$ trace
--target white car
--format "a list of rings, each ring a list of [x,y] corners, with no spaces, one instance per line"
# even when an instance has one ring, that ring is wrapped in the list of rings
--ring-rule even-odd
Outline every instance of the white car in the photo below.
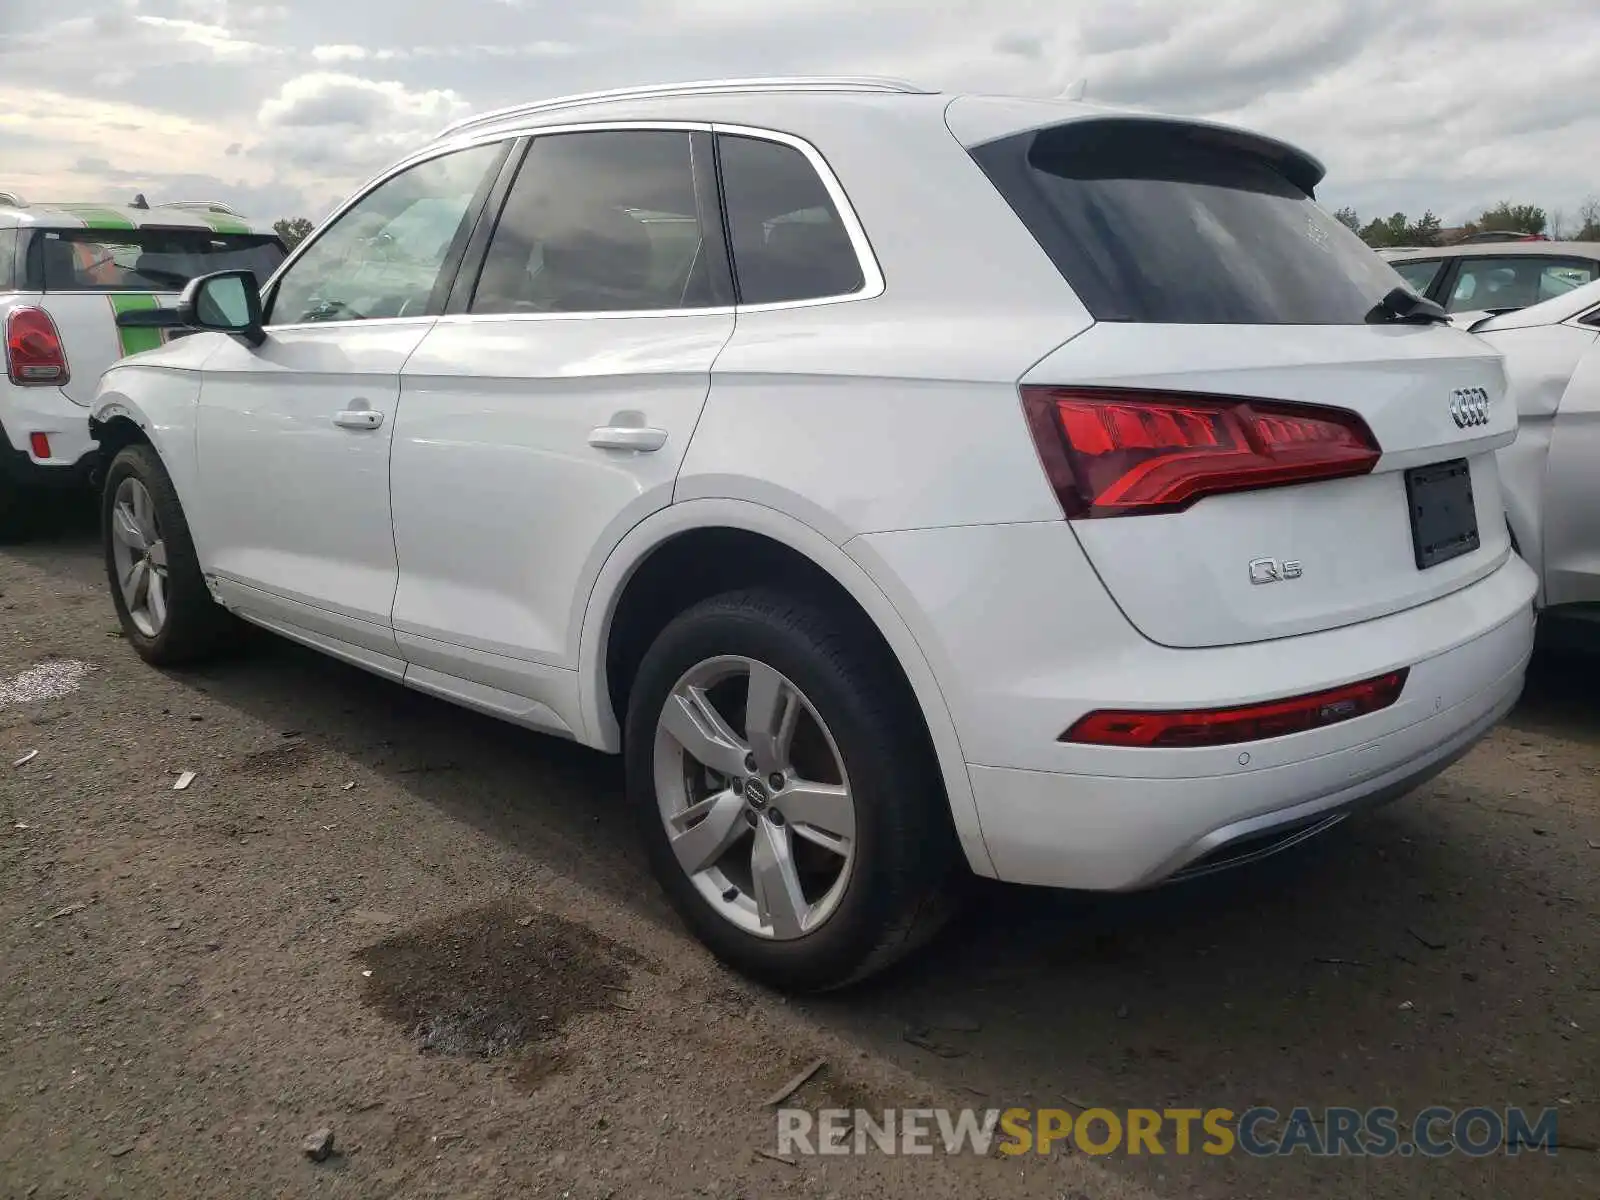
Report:
[[[1600,242],[1511,241],[1471,242],[1450,246],[1385,253],[1384,257],[1414,292],[1442,306],[1457,326],[1466,328],[1487,316],[1511,311],[1563,296],[1600,278]]]
[[[5,369],[0,391],[0,536],[24,532],[35,509],[61,487],[86,488],[96,458],[88,429],[88,408],[103,370],[120,357],[158,346],[166,335],[160,328],[119,327],[118,320],[173,303],[189,279],[218,270],[247,267],[265,280],[286,256],[282,240],[269,228],[256,227],[221,203],[179,203],[140,207],[93,204],[31,204],[12,192],[0,192],[0,330],[4,333]]]
[[[883,80],[804,80],[682,85],[529,104],[456,124],[350,201],[258,293],[236,273],[199,281],[173,319],[209,330],[113,368],[94,405],[98,437],[117,452],[105,485],[108,574],[129,641],[151,663],[175,663],[218,647],[233,614],[420,690],[624,757],[629,791],[659,881],[700,938],[739,968],[785,988],[835,987],[887,964],[932,930],[964,872],[1062,888],[1132,889],[1262,855],[1414,786],[1466,751],[1518,698],[1533,635],[1533,573],[1510,551],[1493,453],[1516,433],[1498,355],[1407,297],[1383,262],[1309,197],[1323,168],[1299,149],[1240,129],[1061,102],[943,95]]]
[[[1543,303],[1478,322],[1473,332],[1505,356],[1511,398],[1521,419],[1518,438],[1498,453],[1508,517],[1517,548],[1539,577],[1542,620],[1555,635],[1575,633],[1592,646],[1600,615],[1600,420],[1600,285],[1598,281]]]

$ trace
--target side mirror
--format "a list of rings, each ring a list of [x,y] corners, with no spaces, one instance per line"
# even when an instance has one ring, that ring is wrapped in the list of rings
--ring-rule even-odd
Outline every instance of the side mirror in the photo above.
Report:
[[[225,332],[238,337],[253,348],[265,342],[260,291],[253,272],[245,269],[210,274],[193,279],[184,290],[178,305],[179,322],[197,329]]]

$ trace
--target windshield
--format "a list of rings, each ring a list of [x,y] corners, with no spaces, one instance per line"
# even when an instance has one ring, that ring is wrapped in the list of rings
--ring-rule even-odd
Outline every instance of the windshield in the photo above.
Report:
[[[29,247],[28,273],[43,291],[160,292],[180,291],[193,278],[218,271],[248,269],[262,285],[286,256],[281,240],[270,235],[216,233],[202,228],[146,228],[131,230],[60,229],[39,231]]]
[[[976,148],[972,154],[1097,320],[1159,323],[1359,324],[1378,300],[1401,283],[1393,270],[1357,237],[1263,157],[1202,128],[1087,121],[1016,135]]]

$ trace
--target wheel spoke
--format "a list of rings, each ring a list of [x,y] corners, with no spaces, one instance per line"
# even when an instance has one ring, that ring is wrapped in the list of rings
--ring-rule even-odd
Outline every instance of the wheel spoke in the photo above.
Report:
[[[854,806],[848,789],[842,785],[803,781],[794,781],[775,797],[774,803],[787,819],[795,834],[824,847],[841,856],[847,853],[855,835]]]
[[[121,583],[125,602],[130,612],[139,608],[143,604],[149,569],[145,560],[141,559],[131,567]]]
[[[699,763],[726,777],[743,775],[747,748],[713,706],[703,689],[690,685],[683,685],[669,697],[662,715],[662,724],[670,735]]]
[[[809,908],[800,886],[788,828],[763,819],[756,827],[751,862],[756,904],[761,921],[780,937],[794,937],[803,932],[804,917]]]
[[[802,709],[798,695],[776,671],[762,663],[750,662],[745,716],[746,733],[759,770],[764,773],[782,772],[788,765],[795,727]]]
[[[140,531],[144,536],[146,544],[155,542],[159,536],[153,510],[153,505],[148,491],[136,481],[134,481],[131,495],[133,515]]]
[[[161,568],[164,572],[168,565],[167,555],[164,540],[158,540],[151,545],[148,553],[151,566]]]
[[[695,804],[672,818],[669,837],[673,851],[683,869],[692,876],[716,864],[747,827],[741,819],[743,800],[739,794],[726,789]]]
[[[148,547],[143,533],[140,529],[130,505],[125,503],[119,503],[113,508],[112,521],[113,532],[118,542],[134,551],[142,552]]]
[[[151,569],[147,574],[146,588],[148,608],[152,624],[158,633],[165,625],[167,616],[166,585],[168,580],[164,571]]]

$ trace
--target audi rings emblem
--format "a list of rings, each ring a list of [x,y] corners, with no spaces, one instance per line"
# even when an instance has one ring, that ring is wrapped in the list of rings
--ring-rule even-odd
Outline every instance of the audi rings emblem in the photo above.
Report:
[[[1450,415],[1455,423],[1460,429],[1485,425],[1490,422],[1490,397],[1484,388],[1464,388],[1453,390],[1449,404]]]

